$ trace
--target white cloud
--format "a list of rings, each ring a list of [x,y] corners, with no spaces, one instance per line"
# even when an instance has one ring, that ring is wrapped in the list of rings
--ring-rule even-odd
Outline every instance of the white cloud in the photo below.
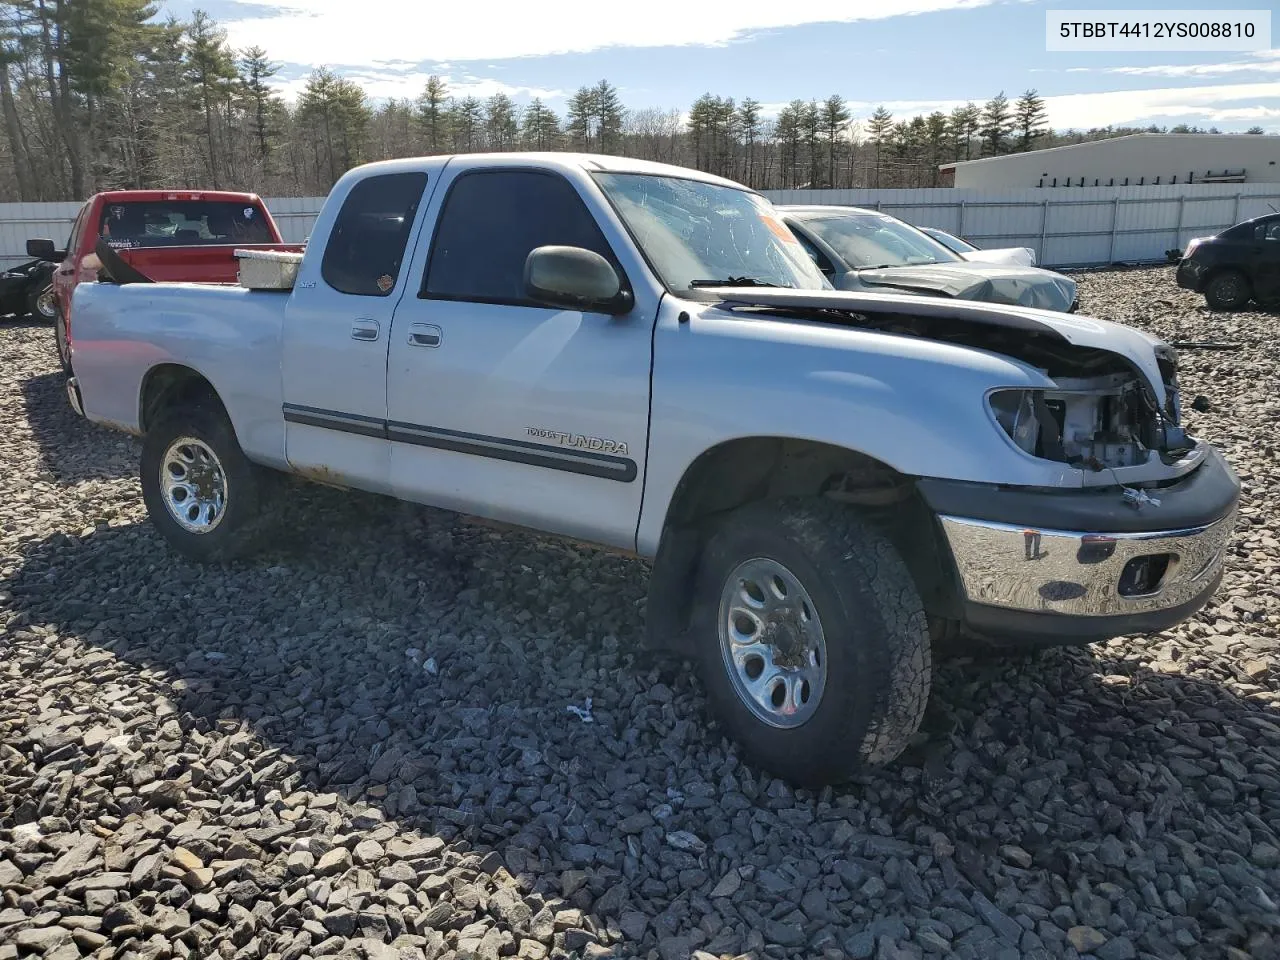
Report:
[[[359,85],[368,97],[376,100],[416,98],[422,91],[430,74],[417,71],[400,72],[389,70],[367,69],[342,71],[343,78]],[[565,91],[557,89],[514,85],[490,78],[452,76],[445,73],[440,75],[447,85],[450,95],[459,98],[473,96],[483,99],[501,93],[520,99],[537,97],[545,100],[560,98],[566,95]],[[273,86],[288,101],[295,102],[306,86],[307,76],[278,81]]]
[[[1280,82],[1251,83],[1122,91],[1055,96],[1046,98],[1050,122],[1055,128],[1083,128],[1138,123],[1153,117],[1189,119],[1212,123],[1248,119],[1240,110],[1259,109],[1259,101],[1280,102]]]
[[[376,64],[390,61],[491,60],[555,53],[588,51],[619,46],[719,45],[741,39],[755,31],[814,23],[871,20],[990,5],[1000,0],[844,0],[814,5],[779,3],[775,0],[720,0],[691,3],[686,0],[651,0],[640,7],[587,0],[558,0],[553,4],[530,3],[526,0],[493,0],[479,9],[468,4],[428,4],[418,0],[379,0],[354,7],[348,0],[306,0],[306,8],[286,6],[290,0],[240,0],[274,11],[266,16],[225,22],[231,44],[238,48],[254,44],[267,48],[275,59],[298,64]]]
[[[1280,50],[1254,51],[1249,59],[1236,60],[1225,62],[1186,64],[1163,64],[1136,66],[1128,65],[1102,68],[1090,67],[1078,67],[1068,68],[1067,73],[1100,73],[1117,75],[1177,78],[1201,78],[1222,77],[1243,74],[1280,74]]]

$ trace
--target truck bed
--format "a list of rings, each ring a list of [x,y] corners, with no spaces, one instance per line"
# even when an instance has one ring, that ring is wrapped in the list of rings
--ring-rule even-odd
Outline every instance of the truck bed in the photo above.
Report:
[[[281,337],[288,296],[281,293],[195,283],[136,284],[82,283],[75,292],[77,378],[85,399],[85,415],[91,420],[137,434],[143,429],[140,402],[148,372],[170,361],[195,370],[217,385],[244,451],[263,464],[285,466],[281,386]]]
[[[123,260],[148,277],[158,282],[179,281],[205,283],[236,283],[238,267],[233,251],[241,249],[302,252],[302,244],[194,244],[196,245],[141,247],[112,247]]]

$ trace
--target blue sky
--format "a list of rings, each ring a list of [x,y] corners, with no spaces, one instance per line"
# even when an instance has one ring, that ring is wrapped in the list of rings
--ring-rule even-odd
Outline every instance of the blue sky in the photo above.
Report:
[[[902,117],[973,100],[980,103],[1002,90],[1012,97],[1033,86],[1047,99],[1052,123],[1059,128],[1114,124],[1188,123],[1241,131],[1255,124],[1280,133],[1280,50],[1245,53],[1050,53],[1045,50],[1045,11],[1122,7],[1163,12],[1214,7],[1213,0],[1109,3],[1093,0],[839,0],[810,4],[764,0],[647,0],[640,4],[603,4],[596,0],[503,0],[446,6],[412,0],[164,0],[163,12],[185,17],[198,5],[222,23],[236,47],[258,42],[283,66],[278,79],[285,95],[294,95],[311,69],[324,64],[361,83],[373,97],[415,96],[430,73],[446,76],[455,94],[485,96],[504,90],[521,103],[536,95],[560,110],[574,89],[606,77],[619,88],[626,106],[685,109],[701,92],[756,99],[772,108],[791,100],[843,95],[862,118],[882,102]],[[1270,9],[1278,31],[1280,2],[1236,2],[1231,8]]]

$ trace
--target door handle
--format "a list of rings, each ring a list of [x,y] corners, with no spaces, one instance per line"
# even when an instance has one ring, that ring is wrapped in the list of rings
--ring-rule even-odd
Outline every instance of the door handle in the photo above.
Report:
[[[379,336],[379,325],[377,321],[369,319],[361,319],[354,322],[351,332],[351,338],[364,341],[376,341]]]
[[[408,343],[413,346],[434,347],[440,346],[442,339],[442,331],[440,327],[432,324],[414,323],[409,326]]]

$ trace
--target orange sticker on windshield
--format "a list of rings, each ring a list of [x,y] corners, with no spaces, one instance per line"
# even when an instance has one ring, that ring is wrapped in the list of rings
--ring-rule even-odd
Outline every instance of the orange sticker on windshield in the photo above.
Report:
[[[798,243],[797,239],[794,235],[782,222],[768,215],[763,214],[759,215],[762,221],[768,228],[772,232],[780,239],[785,242],[792,243]]]

